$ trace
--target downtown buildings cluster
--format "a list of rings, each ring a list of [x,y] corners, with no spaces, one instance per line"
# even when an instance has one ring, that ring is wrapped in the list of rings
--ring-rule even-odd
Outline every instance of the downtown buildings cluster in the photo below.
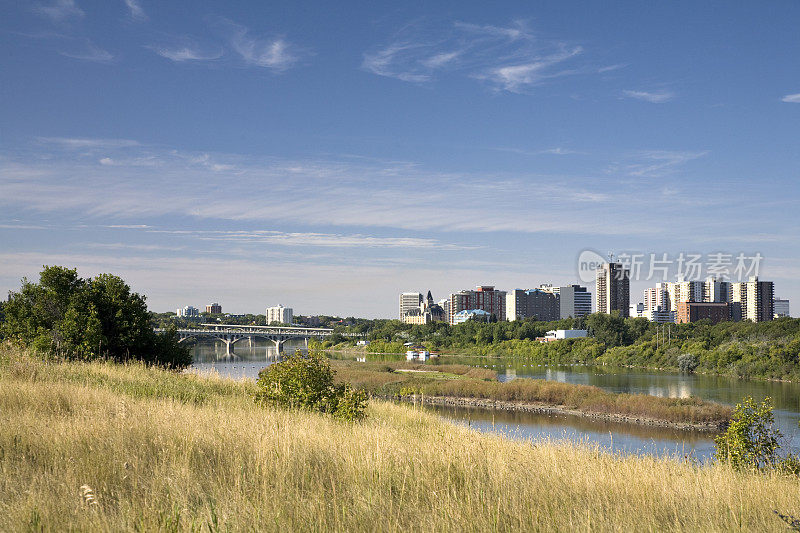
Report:
[[[687,323],[705,319],[715,323],[723,321],[743,321],[762,322],[789,315],[789,300],[775,298],[774,282],[760,280],[755,275],[747,281],[729,281],[711,276],[704,281],[688,281],[679,278],[676,282],[661,282],[643,292],[643,302],[631,305],[630,292],[630,270],[623,263],[611,261],[597,266],[595,279],[594,312],[617,313],[623,317],[639,317],[660,323]],[[399,318],[407,323],[420,324],[442,321],[455,325],[469,320],[498,321],[532,318],[542,321],[584,317],[593,311],[592,294],[586,287],[575,284],[560,286],[545,284],[532,289],[499,290],[490,285],[479,286],[474,289],[458,291],[435,303],[429,290],[426,296],[418,292],[401,293],[399,297]]]

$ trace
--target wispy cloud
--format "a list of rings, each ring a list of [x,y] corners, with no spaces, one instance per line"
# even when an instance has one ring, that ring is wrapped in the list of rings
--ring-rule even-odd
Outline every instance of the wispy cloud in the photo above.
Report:
[[[614,65],[610,65],[598,68],[597,71],[599,73],[605,73],[615,71],[624,68],[628,66],[627,64],[612,64]]]
[[[88,40],[77,42],[67,49],[60,50],[59,53],[63,56],[79,60],[103,63],[107,63],[113,61],[114,55],[107,51],[97,46]]]
[[[679,167],[689,162],[707,156],[708,151],[672,151],[654,150],[641,152],[633,155],[623,163],[612,165],[610,172],[626,174],[632,176],[654,178],[663,177],[677,171]]]
[[[796,93],[798,94],[790,94],[783,97],[782,100],[783,102],[792,103],[800,103],[800,93]]]
[[[104,148],[113,148],[132,147],[141,145],[138,141],[127,139],[112,139],[90,138],[54,137],[38,137],[35,139],[41,143],[57,145],[67,149]]]
[[[270,69],[277,72],[285,71],[300,60],[301,53],[299,49],[280,36],[267,38],[253,36],[247,28],[233,23],[229,23],[233,30],[230,40],[230,45],[246,64]]]
[[[558,69],[557,66],[583,53],[582,47],[557,41],[548,40],[535,36],[523,22],[515,22],[507,27],[457,22],[447,28],[431,28],[418,25],[408,25],[388,44],[366,52],[363,57],[361,68],[376,75],[417,83],[428,82],[447,72],[485,81],[497,89],[512,92],[524,92],[552,78],[576,73],[581,69]]]
[[[35,12],[39,13],[52,21],[57,23],[65,21],[71,18],[81,18],[85,16],[84,11],[77,6],[74,0],[56,0],[49,4],[36,4],[34,8]]]
[[[517,93],[522,92],[526,89],[539,85],[545,80],[574,73],[568,70],[555,71],[551,68],[583,52],[581,46],[565,49],[550,55],[538,56],[533,61],[493,68],[488,74],[479,74],[475,77],[490,80],[498,87],[507,91]]]
[[[494,175],[434,172],[414,164],[383,161],[357,163],[339,160],[309,160],[299,161],[220,154],[189,153],[148,146],[125,146],[100,148],[101,143],[80,139],[75,142],[55,145],[63,152],[49,151],[32,160],[0,159],[0,208],[4,205],[61,216],[71,212],[92,217],[107,224],[152,223],[153,217],[178,216],[210,221],[220,220],[283,224],[301,222],[310,227],[362,228],[359,232],[334,235],[329,231],[287,235],[267,234],[258,237],[276,241],[299,240],[342,243],[349,239],[365,245],[410,244],[427,247],[427,241],[371,241],[364,237],[363,228],[391,228],[395,230],[449,232],[594,233],[646,233],[651,230],[646,222],[635,227],[608,228],[591,222],[605,210],[618,207],[622,200],[608,194],[609,185],[595,178],[542,175]],[[572,212],[578,204],[580,216],[562,217],[563,212]],[[503,205],[505,216],[497,216],[496,206]],[[625,175],[646,171],[629,167]]]
[[[193,61],[206,61],[219,59],[223,54],[222,50],[218,50],[213,52],[205,51],[198,47],[188,46],[180,46],[175,48],[161,47],[154,47],[152,48],[158,55],[176,62]]]
[[[134,20],[139,21],[144,21],[148,19],[147,15],[141,6],[138,0],[124,0],[125,5],[128,9],[129,16]]]
[[[357,247],[400,248],[445,249],[449,250],[460,249],[473,249],[477,246],[463,246],[443,243],[435,239],[406,237],[380,237],[358,234],[343,234],[319,233],[268,231],[214,231],[196,232],[201,239],[231,241],[287,246],[298,246],[352,248]]]
[[[627,97],[658,104],[667,102],[674,99],[675,95],[673,92],[664,90],[648,92],[649,91],[623,90],[623,94]]]

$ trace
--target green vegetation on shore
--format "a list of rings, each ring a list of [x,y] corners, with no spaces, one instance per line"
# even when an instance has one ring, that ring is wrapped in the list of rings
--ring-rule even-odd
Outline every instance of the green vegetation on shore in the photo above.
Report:
[[[673,423],[683,423],[721,425],[729,419],[732,411],[729,407],[695,398],[662,398],[641,394],[620,394],[606,391],[598,387],[531,379],[518,379],[503,383],[496,380],[493,371],[461,365],[425,365],[401,363],[359,363],[351,361],[333,361],[337,379],[375,395],[396,396],[420,393],[429,396],[438,396],[539,404],[593,414],[614,415],[646,418]]]
[[[454,326],[443,323],[412,325],[395,320],[364,320],[346,328],[336,328],[341,332],[365,334],[370,343],[366,350],[375,353],[401,353],[405,351],[404,342],[422,343],[429,349],[449,353],[525,358],[537,363],[556,364],[574,363],[645,367],[678,370],[680,356],[691,356],[693,371],[743,377],[800,381],[800,319],[784,318],[768,322],[724,322],[713,325],[705,321],[659,326],[644,319],[623,319],[617,316],[597,313],[584,318],[544,322],[533,320],[488,323],[470,322]],[[551,329],[589,329],[590,338],[541,343],[535,340]],[[355,341],[339,335],[324,344],[323,348],[346,348],[353,345]]]
[[[84,362],[47,363],[9,347],[0,347],[0,529],[4,531],[162,531],[323,531],[608,530],[783,531],[785,526],[772,511],[798,516],[797,478],[770,473],[741,472],[720,464],[700,466],[674,459],[612,455],[593,447],[544,442],[534,445],[469,430],[408,406],[371,401],[365,421],[349,424],[318,413],[266,409],[253,403],[254,384],[166,371],[136,363]]]
[[[191,355],[188,347],[179,344],[174,330],[165,334],[156,334],[152,328],[144,297],[136,293],[119,277],[109,274],[101,274],[93,278],[80,278],[76,270],[56,266],[46,267],[40,273],[39,283],[23,280],[21,290],[9,294],[9,299],[0,306],[0,339],[5,338],[31,348],[42,356],[59,358],[88,360],[102,358],[124,361],[133,359],[180,369],[191,364]]]

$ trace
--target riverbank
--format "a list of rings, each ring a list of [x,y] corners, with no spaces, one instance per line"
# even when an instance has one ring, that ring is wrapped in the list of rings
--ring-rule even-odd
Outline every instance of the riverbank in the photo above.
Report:
[[[405,363],[370,363],[339,360],[332,362],[339,380],[383,398],[426,397],[428,401],[457,406],[466,406],[527,412],[570,414],[619,422],[704,431],[718,431],[724,428],[731,415],[730,407],[696,398],[664,398],[641,394],[623,394],[606,391],[597,387],[533,379],[518,379],[504,383],[497,381],[494,370],[461,365]]]
[[[414,404],[420,402],[425,404],[436,405],[534,413],[553,415],[565,415],[578,416],[605,421],[682,430],[717,433],[727,427],[727,421],[711,422],[677,422],[642,416],[595,412],[574,409],[564,406],[514,401],[516,402],[477,398],[437,396],[428,396],[422,394],[393,397],[384,396],[383,399],[397,399]]]
[[[736,472],[723,465],[700,466],[674,459],[612,455],[596,447],[544,441],[535,445],[473,431],[409,406],[371,400],[366,421],[349,425],[319,414],[262,409],[252,402],[253,383],[174,373],[133,364],[87,363],[44,363],[0,348],[0,531],[76,531],[278,531],[295,530],[350,531],[619,530],[785,531],[773,510],[798,516],[798,479],[775,475]]]

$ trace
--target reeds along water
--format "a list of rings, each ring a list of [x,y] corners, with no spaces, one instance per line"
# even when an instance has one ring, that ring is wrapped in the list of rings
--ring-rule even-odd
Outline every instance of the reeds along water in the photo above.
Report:
[[[252,386],[211,377],[172,374],[135,365],[121,366],[102,363],[41,364],[23,354],[9,354],[7,349],[0,357],[0,531],[47,530],[215,530],[248,531],[324,530],[339,531],[619,530],[785,531],[772,510],[800,515],[799,483],[796,478],[735,472],[722,465],[702,467],[666,459],[612,456],[594,447],[545,442],[534,445],[470,431],[406,406],[372,401],[367,420],[358,424],[342,423],[322,415],[261,409],[251,401]],[[87,503],[88,487],[94,503]]]

